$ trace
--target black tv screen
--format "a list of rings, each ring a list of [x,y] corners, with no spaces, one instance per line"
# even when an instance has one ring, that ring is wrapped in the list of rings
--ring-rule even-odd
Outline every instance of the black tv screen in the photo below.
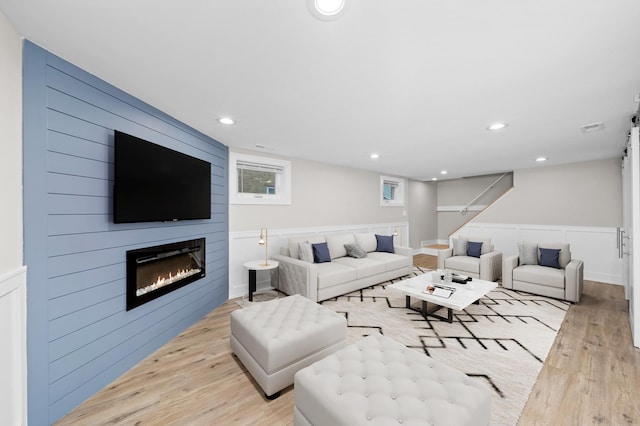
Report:
[[[121,223],[207,219],[211,218],[211,166],[209,162],[172,150],[116,130],[114,137],[114,170],[113,219],[114,223]]]

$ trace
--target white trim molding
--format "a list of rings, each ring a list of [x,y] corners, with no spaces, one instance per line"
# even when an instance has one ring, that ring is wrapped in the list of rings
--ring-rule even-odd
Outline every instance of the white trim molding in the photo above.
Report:
[[[26,365],[27,361],[26,354],[26,268],[24,266],[0,277],[0,335],[3,343],[0,347],[0,375],[3,379],[0,383],[0,395],[4,396],[0,401],[0,411],[3,424],[12,425],[27,425],[27,370]]]
[[[545,225],[510,224],[478,223],[472,222],[465,225],[451,236],[460,235],[475,237],[490,237],[495,248],[503,253],[503,258],[511,256],[518,253],[517,243],[522,241],[543,242],[565,242],[570,244],[572,258],[581,259],[584,263],[584,278],[588,280],[612,284],[622,285],[623,281],[622,270],[622,260],[617,257],[617,227],[597,227]]]
[[[283,229],[268,229],[268,250],[269,256],[280,253],[280,248],[286,246],[290,237],[301,237],[306,236],[351,233],[361,233],[372,232],[383,235],[391,235],[396,231],[398,235],[394,239],[399,246],[408,246],[409,236],[409,227],[408,222],[395,222],[393,223],[365,224],[334,226],[325,226]],[[243,267],[244,263],[254,260],[265,258],[265,247],[258,244],[260,229],[253,231],[235,231],[229,233],[229,299],[240,297],[248,294],[248,271]],[[271,271],[258,271],[256,279],[258,290],[271,288]]]

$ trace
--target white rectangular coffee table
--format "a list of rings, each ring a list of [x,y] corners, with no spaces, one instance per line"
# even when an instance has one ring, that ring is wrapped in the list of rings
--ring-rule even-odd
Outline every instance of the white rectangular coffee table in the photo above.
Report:
[[[479,299],[497,287],[497,283],[473,278],[473,280],[465,284],[433,282],[431,271],[419,276],[398,282],[389,286],[390,289],[404,293],[406,297],[406,307],[411,309],[411,303],[410,298],[413,297],[422,300],[422,313],[425,318],[429,315],[449,322],[453,322],[453,310],[461,311],[473,303],[477,303]],[[423,291],[430,285],[437,288],[438,286],[455,288],[455,290],[448,298],[432,295]],[[440,308],[448,308],[448,314],[446,318],[435,314]],[[435,306],[432,310],[427,310],[427,301]]]

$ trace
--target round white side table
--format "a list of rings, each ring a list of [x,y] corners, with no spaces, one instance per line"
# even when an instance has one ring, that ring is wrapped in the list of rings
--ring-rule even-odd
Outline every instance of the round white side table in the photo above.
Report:
[[[278,268],[280,262],[272,260],[268,260],[268,262],[265,266],[265,260],[255,260],[244,263],[244,267],[248,269],[249,273],[249,294],[248,298],[251,303],[253,300],[253,293],[256,292],[256,279],[257,271],[270,270]]]

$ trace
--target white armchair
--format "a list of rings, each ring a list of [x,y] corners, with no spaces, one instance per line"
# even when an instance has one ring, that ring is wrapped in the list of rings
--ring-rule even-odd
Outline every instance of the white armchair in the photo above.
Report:
[[[452,248],[438,251],[438,268],[451,270],[452,272],[488,281],[495,281],[499,279],[502,271],[502,252],[495,251],[490,238],[467,238],[463,236],[452,238]]]
[[[524,242],[519,244],[519,254],[506,258],[503,265],[502,284],[504,288],[519,290],[579,303],[583,288],[583,274],[584,266],[581,260],[571,258],[570,245],[566,243],[549,243],[539,244]],[[542,253],[544,249],[548,250],[544,259]]]

